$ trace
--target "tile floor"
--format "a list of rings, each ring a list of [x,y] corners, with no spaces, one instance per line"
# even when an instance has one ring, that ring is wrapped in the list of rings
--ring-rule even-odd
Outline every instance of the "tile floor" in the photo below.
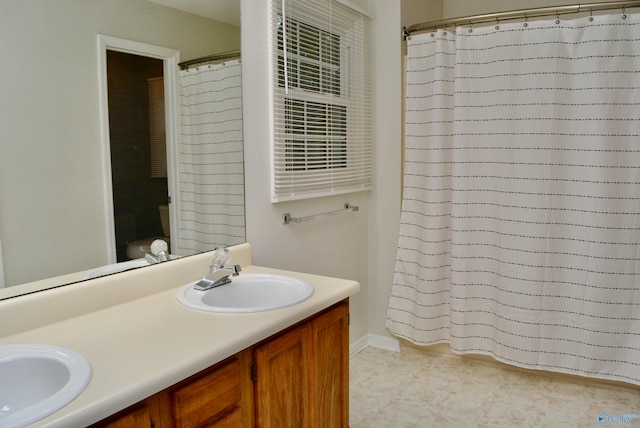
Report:
[[[433,352],[427,352],[408,347],[402,347],[402,352],[398,353],[369,347],[350,359],[350,428],[469,427],[626,427],[640,426],[640,388],[621,387],[562,376],[541,375],[497,364]]]

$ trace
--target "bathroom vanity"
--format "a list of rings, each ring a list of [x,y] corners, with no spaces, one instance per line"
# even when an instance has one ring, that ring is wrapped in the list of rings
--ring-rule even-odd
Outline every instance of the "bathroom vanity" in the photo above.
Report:
[[[81,354],[90,362],[93,372],[91,381],[83,392],[63,408],[29,426],[38,427],[98,426],[102,427],[259,426],[348,426],[348,297],[359,291],[359,283],[352,281],[259,267],[251,264],[250,245],[231,247],[233,262],[242,265],[242,273],[284,275],[310,282],[315,292],[309,299],[290,307],[257,313],[214,313],[192,309],[180,303],[176,296],[181,287],[207,273],[211,255],[206,253],[18,298],[0,301],[0,344],[39,343],[65,347]]]
[[[96,428],[135,427],[176,428],[209,427],[304,427],[309,426],[348,427],[348,302],[344,301],[255,345],[92,426]]]

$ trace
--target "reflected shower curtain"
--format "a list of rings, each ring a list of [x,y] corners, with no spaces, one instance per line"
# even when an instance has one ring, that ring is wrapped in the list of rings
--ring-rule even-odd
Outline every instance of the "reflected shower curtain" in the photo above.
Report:
[[[180,191],[177,254],[187,255],[245,242],[244,201],[244,183],[242,117],[241,70],[240,59],[219,64],[204,65],[194,69],[183,70],[180,74],[181,110],[181,140],[179,158],[179,183]]]
[[[623,13],[573,19],[520,22],[415,35],[408,41],[405,169],[403,202],[396,265],[386,325],[397,336],[422,345],[448,342],[454,352],[484,354],[513,365],[640,384],[640,49],[640,15]]]

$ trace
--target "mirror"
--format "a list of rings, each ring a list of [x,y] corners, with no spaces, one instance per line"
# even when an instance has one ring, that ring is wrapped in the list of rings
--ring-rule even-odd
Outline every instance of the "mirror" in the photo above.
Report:
[[[113,263],[113,231],[108,225],[113,222],[111,183],[105,183],[105,156],[111,156],[104,149],[102,138],[98,34],[178,50],[182,61],[240,49],[239,1],[203,2],[187,0],[4,0],[0,4],[0,52],[7,62],[0,69],[0,232],[0,285],[0,299],[84,279],[79,273]],[[197,10],[204,6],[211,10]]]

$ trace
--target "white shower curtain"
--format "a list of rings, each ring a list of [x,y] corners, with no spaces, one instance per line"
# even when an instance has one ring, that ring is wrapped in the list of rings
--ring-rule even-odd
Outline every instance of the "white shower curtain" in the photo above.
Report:
[[[454,352],[484,354],[514,365],[640,384],[640,48],[640,14],[621,13],[556,21],[516,22],[482,27],[450,29],[412,36],[408,43],[405,169],[403,203],[396,266],[386,325],[396,335],[423,346],[447,341]]]
[[[244,207],[244,178],[243,155],[241,74],[240,59],[219,64],[204,65],[194,69],[180,71],[181,108],[181,140],[179,158],[179,178],[180,194],[177,245],[177,254],[186,255],[244,242],[245,238]]]

